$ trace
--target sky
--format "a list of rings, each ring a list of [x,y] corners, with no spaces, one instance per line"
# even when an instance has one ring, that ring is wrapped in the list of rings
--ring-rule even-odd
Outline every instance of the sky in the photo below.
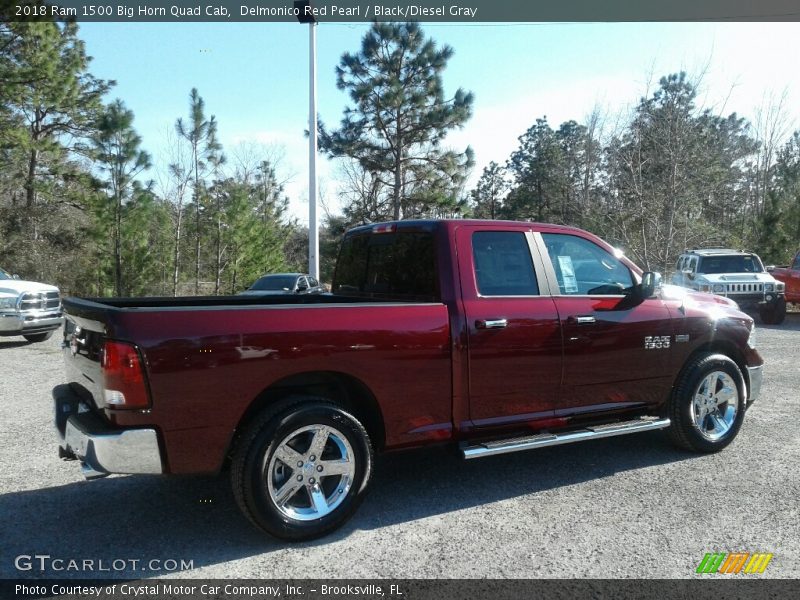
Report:
[[[451,45],[455,52],[443,76],[446,95],[451,96],[460,87],[475,94],[473,117],[463,128],[448,135],[447,144],[459,149],[472,145],[477,162],[469,183],[473,184],[490,160],[503,164],[518,145],[518,137],[544,115],[554,128],[566,120],[582,121],[597,107],[605,116],[606,130],[611,131],[662,76],[682,70],[702,78],[698,103],[721,114],[736,112],[752,121],[765,102],[784,96],[787,115],[795,129],[800,125],[800,23],[574,23],[442,24],[426,23],[422,29],[438,43]],[[227,23],[82,23],[80,33],[93,60],[90,69],[95,76],[117,81],[108,99],[121,98],[135,114],[134,123],[155,163],[148,176],[157,179],[168,163],[168,140],[177,117],[188,117],[189,91],[195,86],[219,124],[219,138],[229,155],[238,144],[265,144],[274,156],[279,156],[278,175],[291,199],[290,213],[302,223],[308,223],[308,143],[304,133],[308,125],[308,27],[290,23]],[[337,125],[349,100],[346,93],[337,89],[334,70],[344,52],[356,52],[368,24],[321,23],[317,29],[318,113],[327,126]],[[336,164],[321,156],[318,162],[321,193],[330,211],[337,213]]]

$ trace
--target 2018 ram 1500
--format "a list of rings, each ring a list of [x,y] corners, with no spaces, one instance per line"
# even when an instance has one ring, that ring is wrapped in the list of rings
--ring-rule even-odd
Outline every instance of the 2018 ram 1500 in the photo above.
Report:
[[[239,507],[254,524],[274,536],[296,540],[319,536],[341,525],[355,510],[367,489],[377,452],[449,442],[470,458],[664,428],[677,445],[699,452],[716,452],[730,443],[739,431],[747,407],[759,393],[763,361],[754,347],[753,321],[726,299],[660,284],[658,274],[642,272],[612,247],[588,232],[561,226],[510,222],[454,220],[401,222],[360,227],[348,232],[343,240],[331,294],[287,297],[227,297],[64,300],[67,319],[63,343],[69,382],[54,389],[61,457],[80,459],[89,478],[114,473],[214,473],[228,466]]]

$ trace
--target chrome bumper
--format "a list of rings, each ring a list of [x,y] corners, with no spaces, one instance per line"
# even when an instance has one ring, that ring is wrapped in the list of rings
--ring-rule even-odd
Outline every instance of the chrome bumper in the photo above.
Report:
[[[59,454],[62,458],[81,460],[84,475],[88,479],[103,477],[113,473],[124,474],[163,474],[162,459],[156,429],[114,429],[98,416],[90,411],[73,396],[65,396],[63,386],[58,386],[53,392],[55,407],[55,423],[61,439]]]
[[[763,376],[763,365],[759,366],[753,367],[747,367],[750,385],[749,386],[747,404],[748,406],[754,402],[759,396],[762,384]]]
[[[0,314],[0,334],[21,334],[31,332],[37,333],[53,329],[57,329],[63,324],[63,318],[60,312],[38,315],[22,315],[18,313],[6,313]]]

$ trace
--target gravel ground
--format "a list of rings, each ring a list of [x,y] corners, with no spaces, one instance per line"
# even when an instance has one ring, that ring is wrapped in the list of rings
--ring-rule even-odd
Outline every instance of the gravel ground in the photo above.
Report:
[[[83,481],[78,464],[59,461],[49,391],[63,378],[58,339],[31,345],[18,338],[0,338],[0,483],[0,577],[165,576],[165,572],[141,564],[154,559],[192,560],[194,568],[171,576],[215,578],[245,577],[262,578],[598,578],[602,577],[689,578],[706,552],[757,551],[775,553],[763,577],[797,577],[800,569],[800,436],[797,427],[800,403],[797,363],[800,334],[800,314],[794,313],[779,327],[759,326],[758,343],[767,363],[763,396],[751,410],[735,443],[722,453],[702,457],[673,449],[661,433],[648,433],[464,462],[452,452],[440,449],[387,456],[380,461],[371,492],[355,517],[343,529],[318,542],[289,545],[262,536],[239,514],[225,478],[115,476],[91,482]],[[113,559],[142,560],[134,569],[99,573],[45,570],[16,571],[15,556],[39,554],[55,558],[103,560],[107,567]]]

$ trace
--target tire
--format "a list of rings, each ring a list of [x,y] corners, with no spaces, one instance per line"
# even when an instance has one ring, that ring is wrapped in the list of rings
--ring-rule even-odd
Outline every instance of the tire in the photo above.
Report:
[[[258,528],[275,537],[291,541],[302,541],[320,537],[343,525],[354,513],[365,495],[373,469],[373,450],[367,431],[356,418],[325,399],[310,397],[295,397],[261,413],[245,431],[237,445],[231,465],[231,482],[238,505],[247,518]]]
[[[681,448],[703,453],[711,453],[720,451],[732,442],[741,427],[745,412],[745,399],[743,379],[740,370],[733,360],[722,354],[704,353],[690,360],[682,371],[668,404],[668,415],[672,424],[666,431],[674,444]]]
[[[760,316],[763,323],[766,324],[777,325],[782,324],[786,316],[787,307],[785,299],[780,298],[775,305],[769,308],[762,308],[760,311]]]
[[[36,334],[28,334],[22,335],[28,342],[35,343],[42,342],[47,340],[51,338],[54,332],[52,331]]]

